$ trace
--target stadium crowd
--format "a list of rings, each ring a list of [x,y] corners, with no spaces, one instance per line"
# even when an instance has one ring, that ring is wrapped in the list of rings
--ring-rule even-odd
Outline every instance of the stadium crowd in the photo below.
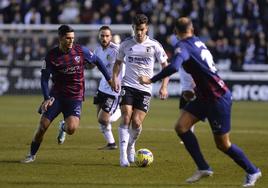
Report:
[[[172,26],[175,18],[182,16],[189,16],[194,22],[196,32],[209,48],[213,54],[216,62],[230,63],[230,68],[235,71],[240,71],[243,64],[268,64],[268,35],[268,0],[44,0],[40,1],[36,0],[2,0],[0,3],[0,24],[58,24],[62,23],[75,24],[131,24],[132,17],[137,13],[143,12],[149,17],[154,30],[154,38],[158,40],[164,47],[169,57],[172,55],[172,45],[174,38]],[[48,35],[31,35],[27,38],[20,38],[15,35],[7,36],[0,34],[0,60],[6,60],[10,62],[16,60],[22,60],[26,61],[42,59],[47,48],[53,45],[58,41]]]

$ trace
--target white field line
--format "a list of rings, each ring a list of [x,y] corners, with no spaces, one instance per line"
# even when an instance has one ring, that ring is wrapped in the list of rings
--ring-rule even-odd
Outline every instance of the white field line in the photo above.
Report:
[[[260,130],[231,130],[231,134],[253,134],[264,135],[268,135],[268,131]],[[143,129],[144,131],[161,132],[174,132],[174,129],[172,128],[146,128],[146,126],[144,126]],[[99,128],[96,124],[96,126],[88,125],[80,125],[79,129],[88,129],[99,130]],[[12,127],[22,128],[23,127],[27,128],[34,127],[36,126],[30,125],[25,125],[17,124],[13,124]],[[208,127],[206,127],[206,128],[202,130],[202,129],[197,130],[197,132],[211,132],[210,128]],[[0,123],[0,129],[3,128],[11,128],[11,126],[9,125],[1,125]],[[114,125],[113,129],[117,129],[116,125],[115,127]],[[50,126],[53,127],[53,125]]]

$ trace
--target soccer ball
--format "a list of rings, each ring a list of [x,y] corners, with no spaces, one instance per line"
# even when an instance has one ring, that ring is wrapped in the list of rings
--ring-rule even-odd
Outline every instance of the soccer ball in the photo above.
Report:
[[[135,162],[138,167],[146,167],[150,165],[153,161],[153,155],[151,151],[147,149],[143,148],[144,149],[138,149],[140,150],[136,151],[135,156]]]

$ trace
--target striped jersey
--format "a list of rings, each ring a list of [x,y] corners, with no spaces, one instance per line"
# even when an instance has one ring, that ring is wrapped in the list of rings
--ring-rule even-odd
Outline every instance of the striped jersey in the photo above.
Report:
[[[151,93],[152,89],[152,84],[147,85],[139,84],[138,77],[143,75],[144,76],[152,77],[153,75],[154,63],[163,63],[167,61],[167,56],[163,48],[160,43],[153,39],[151,39],[147,36],[145,40],[141,43],[137,42],[134,37],[130,37],[123,41],[120,45],[119,51],[117,59],[125,63],[125,74],[122,80],[122,86],[126,86],[150,93]]]
[[[73,45],[72,49],[65,53],[60,50],[58,46],[50,50],[47,54],[45,58],[44,64],[42,68],[42,75],[47,77],[47,80],[51,74],[52,76],[52,87],[49,94],[47,93],[43,93],[46,100],[50,96],[61,97],[71,99],[79,100],[83,100],[84,98],[85,85],[84,80],[84,66],[86,62],[91,63],[96,62],[96,56],[88,49],[79,45]]]

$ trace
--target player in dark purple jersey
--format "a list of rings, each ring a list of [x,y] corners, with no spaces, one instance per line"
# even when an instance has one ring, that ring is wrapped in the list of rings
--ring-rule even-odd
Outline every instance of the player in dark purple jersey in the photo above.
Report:
[[[58,30],[59,40],[59,45],[53,48],[47,53],[41,73],[41,86],[44,98],[41,108],[42,115],[40,121],[40,123],[36,131],[31,144],[30,152],[22,162],[27,163],[33,162],[35,160],[36,154],[43,139],[44,134],[51,123],[60,113],[63,113],[65,123],[61,125],[58,140],[59,145],[63,140],[64,142],[65,133],[72,135],[78,127],[80,122],[81,109],[84,98],[85,85],[84,72],[84,68],[86,64],[95,64],[103,74],[108,82],[111,83],[111,79],[102,61],[87,48],[74,43],[75,34],[73,29],[67,25],[61,25]],[[49,81],[51,75],[52,85],[50,90],[49,88]]]
[[[140,77],[140,83],[145,84],[149,84],[162,79],[178,71],[181,65],[193,78],[196,85],[195,90],[196,96],[196,100],[190,101],[184,108],[184,109],[175,125],[176,132],[183,142],[187,150],[190,154],[199,169],[191,177],[186,180],[189,184],[197,181],[204,177],[213,175],[213,171],[205,160],[201,152],[197,139],[194,134],[190,129],[195,124],[202,119],[207,118],[213,132],[214,138],[217,148],[233,159],[239,166],[247,172],[245,183],[242,185],[245,187],[254,186],[257,179],[261,177],[261,171],[252,164],[241,149],[230,141],[229,135],[231,124],[231,104],[232,106],[231,94],[226,85],[218,75],[214,64],[212,55],[205,45],[205,44],[200,41],[198,37],[194,36],[194,32],[192,23],[190,19],[185,17],[182,17],[177,20],[175,24],[175,32],[177,37],[181,39],[177,44],[175,48],[175,54],[171,63],[159,73],[151,78],[143,76]]]

